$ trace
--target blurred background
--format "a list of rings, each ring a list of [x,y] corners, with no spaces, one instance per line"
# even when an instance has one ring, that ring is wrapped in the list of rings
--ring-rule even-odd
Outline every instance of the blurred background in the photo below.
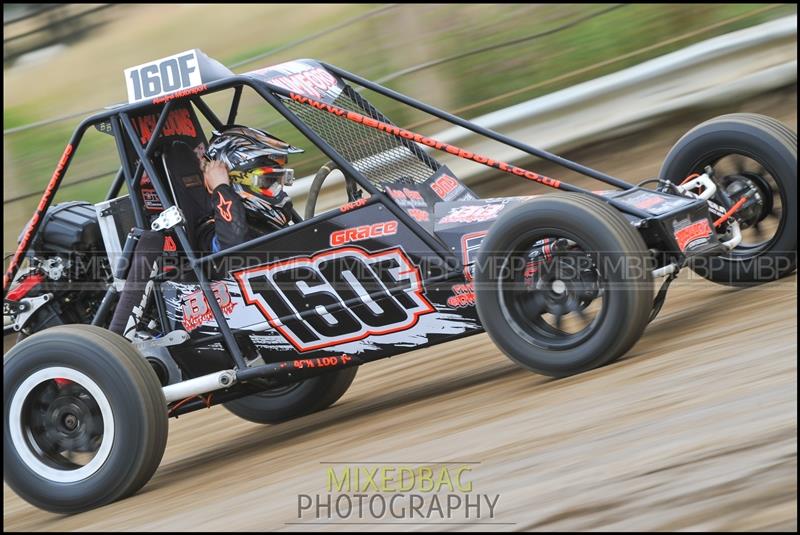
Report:
[[[11,252],[75,125],[92,111],[126,100],[122,69],[191,48],[199,48],[239,73],[299,57],[319,58],[469,119],[646,61],[696,42],[796,12],[796,6],[771,4],[643,5],[304,5],[125,5],[103,4],[4,4],[4,131],[3,188],[5,216],[3,250]],[[56,200],[100,200],[119,165],[112,138],[90,131],[83,141]],[[265,128],[311,150],[294,163],[297,177],[312,173],[326,160],[256,96],[246,91],[239,118],[252,126]],[[444,128],[412,110],[376,97],[376,105],[397,124],[432,133]]]
[[[516,368],[483,335],[365,366],[344,399],[329,410],[264,430],[218,409],[190,414],[171,423],[168,451],[152,482],[136,496],[93,512],[65,518],[37,511],[4,488],[4,524],[10,529],[59,530],[288,529],[295,520],[296,494],[319,491],[325,461],[456,459],[481,462],[474,474],[480,492],[500,492],[499,517],[510,529],[733,530],[797,528],[797,355],[796,275],[753,290],[729,289],[700,280],[686,288],[687,269],[673,287],[664,309],[628,357],[611,366],[557,382]],[[4,4],[3,248],[10,253],[74,128],[87,114],[126,100],[123,69],[195,47],[239,73],[303,57],[321,59],[468,119],[480,119],[501,132],[633,182],[656,175],[667,150],[689,129],[712,116],[738,111],[768,114],[797,129],[796,48],[796,5],[774,4],[421,5],[417,4],[224,5]],[[89,130],[55,200],[102,200],[119,164],[112,137]],[[245,91],[238,121],[268,130],[307,150],[291,162],[299,178],[315,172],[327,159],[276,116],[261,99]],[[477,142],[418,112],[369,95],[371,101],[398,125],[474,149]],[[481,197],[535,194],[539,185],[494,173],[474,175],[453,167]],[[586,187],[598,186],[550,164],[521,158],[495,145],[480,151]],[[208,99],[213,108],[223,110],[228,95]],[[707,43],[730,36],[723,52]],[[789,31],[766,25],[789,21]],[[738,33],[750,29],[746,47]],[[345,201],[341,190],[331,203]]]

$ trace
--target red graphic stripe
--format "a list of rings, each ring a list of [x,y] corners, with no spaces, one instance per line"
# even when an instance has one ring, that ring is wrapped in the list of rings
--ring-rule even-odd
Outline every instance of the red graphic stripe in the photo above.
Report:
[[[478,163],[555,188],[561,188],[561,181],[500,161],[496,160],[420,134],[350,111],[291,92],[289,97],[298,102],[349,120],[356,123],[384,132],[393,136],[410,140],[456,156],[465,159]]]
[[[65,149],[47,186],[32,218],[26,229],[15,254],[4,276],[3,283],[3,290],[4,296],[8,291],[11,283],[29,247],[31,239],[38,229],[46,211],[49,206],[61,180],[73,153],[73,148],[72,144],[68,144]]]

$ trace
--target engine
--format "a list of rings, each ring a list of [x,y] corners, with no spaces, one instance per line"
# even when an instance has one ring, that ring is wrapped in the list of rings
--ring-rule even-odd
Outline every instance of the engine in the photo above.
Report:
[[[45,214],[37,237],[30,247],[31,266],[42,270],[51,281],[85,282],[89,280],[105,280],[108,274],[105,251],[94,205],[81,201],[72,201],[53,206]]]
[[[42,221],[41,226],[28,252],[29,268],[18,275],[17,282],[41,280],[39,284],[30,284],[30,289],[22,293],[9,292],[9,299],[17,303],[6,303],[4,308],[12,308],[15,321],[15,329],[27,334],[54,325],[70,323],[89,323],[105,293],[107,284],[111,279],[111,271],[102,238],[94,205],[80,200],[58,204],[48,209]]]

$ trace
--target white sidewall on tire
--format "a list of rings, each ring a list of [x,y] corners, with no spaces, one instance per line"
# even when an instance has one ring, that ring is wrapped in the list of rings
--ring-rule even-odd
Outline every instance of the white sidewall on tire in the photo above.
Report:
[[[97,384],[86,375],[75,369],[64,367],[50,367],[38,371],[27,378],[15,391],[10,404],[8,425],[12,442],[16,452],[28,468],[43,478],[56,483],[72,483],[86,479],[98,471],[110,455],[114,439],[114,419],[110,404],[106,396]],[[58,378],[68,379],[78,384],[90,393],[99,407],[103,420],[103,438],[99,449],[95,455],[85,466],[72,470],[58,469],[43,463],[32,449],[22,425],[22,410],[28,395],[43,382]]]

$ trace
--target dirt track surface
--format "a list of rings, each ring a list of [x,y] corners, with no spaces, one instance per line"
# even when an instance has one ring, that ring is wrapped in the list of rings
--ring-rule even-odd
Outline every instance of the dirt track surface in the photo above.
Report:
[[[30,507],[4,486],[4,530],[260,530],[333,529],[337,526],[300,525],[297,513],[298,494],[325,493],[327,462],[427,463],[434,461],[472,462],[474,493],[500,494],[493,525],[442,525],[437,529],[648,530],[797,530],[797,275],[758,288],[736,289],[718,286],[684,273],[673,286],[663,310],[638,343],[619,363],[575,377],[555,381],[520,369],[503,356],[483,334],[363,367],[348,393],[332,409],[277,426],[262,427],[239,420],[220,407],[172,420],[166,455],[152,481],[134,497],[88,513],[63,518]],[[668,147],[692,125],[719,112],[756,111],[773,115],[796,129],[796,87],[743,104],[712,111],[569,154],[576,159],[630,180],[654,176]],[[532,185],[504,179],[477,188],[482,195],[531,193]],[[369,525],[366,529],[431,529],[437,526]],[[569,181],[571,176],[544,165],[536,169]],[[361,529],[356,524],[338,529]]]

